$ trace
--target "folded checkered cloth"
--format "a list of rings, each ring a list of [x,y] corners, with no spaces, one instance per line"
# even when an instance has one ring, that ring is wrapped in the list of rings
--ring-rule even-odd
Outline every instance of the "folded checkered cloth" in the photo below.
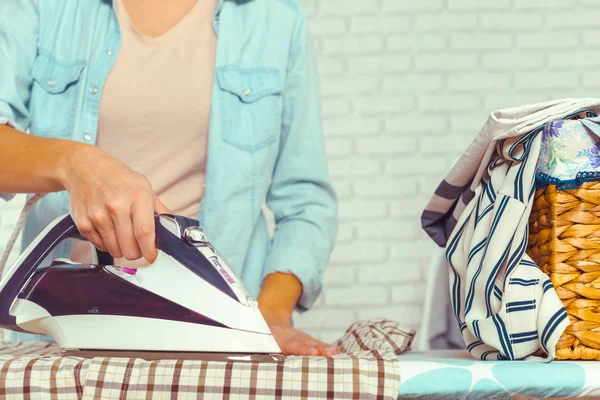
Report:
[[[409,348],[415,332],[387,319],[354,323],[337,343],[342,353],[333,357],[289,357],[281,364],[179,360],[146,361],[139,359],[115,358],[102,358],[87,359],[68,357],[57,357],[59,350],[54,344],[43,342],[0,343],[0,399],[161,399],[232,398],[339,399],[394,399],[398,397],[400,383],[398,355]]]

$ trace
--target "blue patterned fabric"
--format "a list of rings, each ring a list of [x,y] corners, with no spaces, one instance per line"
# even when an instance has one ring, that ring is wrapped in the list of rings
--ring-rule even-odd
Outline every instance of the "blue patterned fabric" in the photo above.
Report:
[[[552,121],[545,125],[542,131],[542,143],[536,172],[537,188],[543,187],[548,184],[555,184],[560,189],[572,189],[580,186],[583,182],[600,180],[600,127],[600,119],[594,113],[586,112],[591,118]]]
[[[575,398],[579,397],[598,398],[600,394],[600,382],[597,378],[600,374],[600,363],[567,361],[548,363],[526,363],[517,361],[491,362],[475,361],[466,351],[434,351],[432,352],[412,352],[399,356],[401,381],[399,398],[404,399],[414,398],[457,399],[507,399],[519,396],[530,396],[536,398]]]

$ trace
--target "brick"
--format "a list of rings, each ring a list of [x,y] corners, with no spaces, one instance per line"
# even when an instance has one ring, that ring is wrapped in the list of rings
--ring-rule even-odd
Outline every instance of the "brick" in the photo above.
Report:
[[[595,46],[600,45],[600,30],[589,30],[582,32],[582,39],[584,45],[587,46]]]
[[[496,10],[501,9],[510,8],[510,0],[481,1],[479,0],[449,0],[449,9],[452,10],[454,9],[459,10],[475,10],[473,9],[481,10],[485,9]]]
[[[517,9],[537,8],[542,9],[546,11],[550,8],[560,8],[561,10],[559,14],[568,7],[572,7],[576,4],[576,0],[515,0],[515,5]]]
[[[411,58],[403,54],[401,55],[374,55],[367,57],[362,57],[358,58],[352,57],[348,59],[348,70],[351,75],[358,75],[365,74],[369,75],[387,73],[395,73],[405,71],[409,69],[411,64]]]
[[[516,41],[517,39],[517,47],[524,49],[548,48],[553,49],[561,47],[566,47],[568,48],[577,47],[579,41],[578,32],[522,32],[517,34]]]
[[[355,265],[362,265],[366,262],[381,262],[387,259],[387,245],[382,243],[374,242],[367,243],[363,242],[358,242],[354,243],[346,244],[336,246],[333,251],[331,257],[330,265],[342,265],[345,267]]]
[[[362,268],[358,269],[358,284],[373,284],[386,285],[419,282],[422,280],[422,275],[421,268],[408,267],[401,262],[397,261],[393,261],[382,265],[373,265],[368,268]]]
[[[386,16],[382,15],[374,16],[368,16],[362,15],[357,17],[352,17],[350,21],[350,31],[355,34],[373,34],[378,33],[383,34],[387,34],[395,32],[407,32],[410,30],[411,22],[410,17],[406,16]]]
[[[353,193],[352,190],[352,186],[351,182],[347,181],[343,181],[335,180],[333,182],[334,189],[335,189],[338,200],[340,201],[351,198]]]
[[[393,12],[400,11],[404,12],[411,11],[430,11],[440,9],[444,4],[443,0],[410,1],[397,0],[383,0],[382,7],[383,12]]]
[[[476,109],[480,106],[481,102],[477,96],[471,95],[460,95],[424,95],[419,98],[419,108],[423,110],[425,109],[433,112],[444,111],[455,111]]]
[[[336,97],[338,98],[322,98],[322,112],[325,117],[332,116],[336,116],[345,115],[349,113],[350,109],[350,103],[349,99]]]
[[[424,300],[425,288],[424,284],[413,283],[411,284],[400,285],[394,286],[391,290],[392,303],[407,304],[423,304]],[[405,265],[404,268],[413,268],[416,266]]]
[[[358,0],[329,0],[327,1],[319,1],[319,15],[324,16],[341,16],[356,15],[373,13],[377,10],[372,3],[368,1]]]
[[[393,95],[376,93],[375,96],[366,96],[354,97],[353,102],[354,110],[359,113],[364,114],[375,114],[394,113],[414,109],[416,102],[414,96]]]
[[[309,29],[313,36],[318,37],[325,37],[344,34],[348,31],[348,25],[346,19],[338,17],[332,17],[325,19],[316,19],[309,22]]]
[[[572,27],[580,30],[584,27],[588,26],[593,27],[597,27],[598,23],[598,16],[596,12],[586,12],[582,9],[577,9],[575,10],[565,10],[558,12],[547,13],[546,22],[545,27],[549,28],[558,27]]]
[[[331,268],[327,268],[324,273],[324,287],[326,288],[338,286],[344,286],[353,285],[356,281],[356,275],[357,267],[333,267]]]
[[[355,235],[354,226],[350,223],[346,223],[341,220],[338,224],[337,235],[336,240],[336,244],[342,244],[346,243],[351,242],[355,239]]]
[[[321,57],[318,62],[319,75],[322,77],[327,76],[333,76],[333,75],[337,76],[343,73],[347,68],[347,63],[345,59],[338,59]]]
[[[421,237],[418,239],[407,241],[397,241],[390,248],[390,262],[396,260],[405,261],[410,264],[411,267],[421,267],[429,262],[428,258],[430,254],[438,249],[437,245],[423,232],[420,233]]]
[[[566,68],[571,70],[575,68],[579,69],[596,67],[600,66],[600,51],[596,50],[572,50],[574,51],[553,52],[549,52],[548,57],[548,66],[551,68]]]
[[[447,117],[443,115],[431,113],[427,109],[419,111],[426,115],[415,114],[390,116],[385,119],[385,128],[384,130],[386,134],[393,133],[420,134],[425,133],[446,134],[448,131]]]
[[[433,193],[433,191],[425,193],[421,192],[418,196],[413,197],[409,199],[395,200],[390,204],[390,213],[393,218],[419,218],[428,201]],[[442,174],[434,179],[439,184],[443,176]],[[417,227],[419,227],[421,223],[417,223]]]
[[[350,307],[355,308],[356,306],[373,305],[382,305],[387,303],[387,291],[383,290],[378,286],[360,286],[362,287],[340,288],[330,288],[327,292],[327,304],[337,306]]]
[[[313,309],[308,312],[295,315],[294,320],[294,325],[300,329],[310,329],[347,328],[356,321],[356,313],[352,310],[338,310],[332,313],[331,310],[325,309]]]
[[[543,66],[544,62],[544,53],[529,52],[501,52],[486,54],[482,54],[482,66],[487,69],[503,70],[504,71],[508,69],[537,69]]]
[[[505,73],[483,73],[462,73],[450,74],[448,77],[448,89],[455,91],[479,91],[490,89],[505,89],[510,87],[511,82],[510,75]]]
[[[442,177],[442,175],[436,177],[432,175],[428,176],[422,175],[417,178],[418,179],[419,193],[433,193],[438,187]],[[415,224],[420,225],[420,220],[416,220]],[[469,138],[464,142],[470,142],[470,138]],[[420,219],[420,212],[418,216]]]
[[[417,193],[417,182],[401,177],[375,177],[377,178],[366,180],[355,180],[353,186],[354,191],[359,198],[380,198],[384,197],[401,198],[407,198],[413,196]]]
[[[379,133],[381,130],[382,123],[380,118],[372,117],[346,116],[342,117],[329,118],[324,121],[324,131],[326,135],[331,136],[369,135],[373,135]]]
[[[353,54],[369,54],[381,52],[384,48],[384,42],[382,36],[352,36],[354,37],[332,38],[327,38],[323,39],[323,55],[343,55],[345,56]]]
[[[414,157],[399,157],[392,160],[385,161],[385,166],[384,170],[386,174],[393,175],[407,175],[411,173],[417,173],[421,175],[434,175],[439,176],[445,172],[446,172],[445,163],[443,159],[432,157],[425,157],[418,155]]]
[[[438,91],[442,89],[443,81],[442,75],[438,73],[408,73],[406,74],[400,74],[392,76],[384,76],[382,86],[382,90],[386,92],[390,91],[404,93],[410,92],[419,93],[425,92]]]
[[[373,138],[365,139],[356,139],[356,153],[360,155],[399,155],[414,154],[418,148],[418,138],[400,137],[382,136],[374,140]]]
[[[418,331],[423,317],[423,309],[421,305],[415,304],[411,304],[407,305],[403,305],[376,307],[360,307],[357,312],[359,321],[366,320],[372,320],[382,318],[401,322],[400,323],[404,326]]]
[[[472,138],[450,134],[450,135],[438,137],[430,136],[420,138],[421,153],[429,155],[448,154],[459,154],[465,151],[470,143]]]
[[[418,30],[428,31],[445,31],[443,32],[462,30],[471,30],[477,26],[477,14],[473,12],[462,12],[458,13],[428,14],[418,15],[415,21],[415,25]]]
[[[353,149],[353,144],[352,140],[348,139],[333,139],[327,138],[325,141],[326,151],[327,155],[331,156],[348,155],[352,153]]]
[[[384,218],[388,213],[388,207],[386,203],[379,200],[370,200],[372,201],[365,200],[354,199],[347,201],[340,201],[339,204],[338,217],[340,221],[353,221],[361,219]]]
[[[471,33],[457,33],[451,35],[451,45],[453,49],[462,50],[485,49],[506,49],[511,47],[512,38],[510,33],[479,33],[475,34]]]
[[[441,34],[405,34],[398,34],[389,36],[386,41],[386,49],[393,51],[415,49],[420,51],[429,50],[440,50],[447,47],[447,43],[446,36]]]
[[[526,30],[539,30],[544,23],[544,14],[540,12],[494,12],[492,13],[483,13],[481,16],[481,24],[484,29],[493,31],[498,30],[502,31],[513,30],[520,32]],[[484,2],[487,4],[496,3],[494,2]],[[484,3],[477,0],[479,4]]]
[[[360,176],[370,176],[379,174],[382,169],[380,160],[374,159],[359,159],[354,157],[350,159],[346,159],[330,160],[328,164],[329,172],[332,177],[343,177],[350,178]]]
[[[358,239],[375,240],[386,240],[391,239],[402,240],[411,239],[416,236],[416,226],[402,223],[403,222],[392,219],[387,220],[380,220],[360,222],[356,224],[356,233]]]
[[[477,55],[470,53],[424,53],[416,56],[415,61],[416,65],[416,69],[424,71],[429,70],[433,71],[464,70],[473,69],[477,67]]]
[[[573,71],[557,72],[543,72],[540,71],[536,72],[523,72],[515,75],[515,85],[520,89],[532,89],[555,88],[572,88],[574,83],[578,82],[578,73]]]
[[[305,14],[310,17],[316,15],[317,11],[317,6],[318,0],[301,0],[299,1],[301,5],[301,6],[304,11]]]
[[[323,96],[350,95],[352,94],[376,92],[378,85],[377,77],[370,77],[364,76],[362,77],[346,77],[340,78],[332,77],[321,81],[321,92]]]
[[[551,100],[559,98],[566,98],[570,97],[575,98],[597,98],[597,89],[590,87],[584,88],[569,88],[567,89],[563,88],[559,88],[547,89],[545,93],[547,94],[546,99]]]
[[[583,73],[581,82],[583,82],[583,86],[584,84],[586,88],[599,88],[600,86],[600,75],[592,73]],[[597,96],[593,96],[591,97],[595,97]]]
[[[468,133],[474,137],[481,129],[487,120],[490,113],[486,110],[482,110],[473,115],[452,115],[449,117],[450,121],[450,126],[449,131],[453,133],[464,132]]]
[[[518,92],[512,91],[514,92],[506,92],[490,93],[485,96],[484,101],[484,108],[488,110],[498,110],[515,106],[520,105],[532,104],[542,102],[549,100],[546,90],[539,93],[532,93]]]

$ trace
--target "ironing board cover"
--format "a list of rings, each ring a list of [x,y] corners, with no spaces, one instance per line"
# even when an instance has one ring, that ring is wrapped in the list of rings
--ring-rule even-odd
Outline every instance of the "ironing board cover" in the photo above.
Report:
[[[398,354],[408,349],[414,336],[414,331],[389,320],[375,320],[352,324],[338,342],[343,354],[332,357],[289,357],[281,364],[173,360],[147,361],[141,359],[107,358],[82,359],[57,357],[58,346],[45,342],[0,343],[0,399],[148,399],[235,398],[249,399],[262,398],[311,399],[335,398],[358,399],[394,399],[398,396],[400,383]]]

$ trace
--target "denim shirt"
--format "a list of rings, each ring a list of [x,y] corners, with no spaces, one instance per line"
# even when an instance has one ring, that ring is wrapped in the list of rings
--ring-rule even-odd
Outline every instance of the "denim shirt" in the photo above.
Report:
[[[292,273],[302,282],[303,292],[296,308],[302,312],[312,305],[320,293],[323,275],[336,237],[337,202],[327,171],[323,139],[320,97],[315,54],[304,14],[295,0],[220,0],[212,23],[218,38],[211,109],[205,194],[197,217],[210,240],[245,283],[253,295],[258,296],[264,276],[276,271]],[[94,144],[97,136],[100,100],[104,84],[119,52],[121,38],[113,4],[110,0],[2,0],[0,4],[0,122],[41,137],[66,139]],[[24,231],[23,244],[27,245],[53,218],[69,212],[68,195],[65,191],[49,194],[31,210]],[[273,213],[276,224],[275,232],[270,235],[262,208],[264,202]],[[48,258],[69,257],[71,243],[67,241],[58,246]]]

